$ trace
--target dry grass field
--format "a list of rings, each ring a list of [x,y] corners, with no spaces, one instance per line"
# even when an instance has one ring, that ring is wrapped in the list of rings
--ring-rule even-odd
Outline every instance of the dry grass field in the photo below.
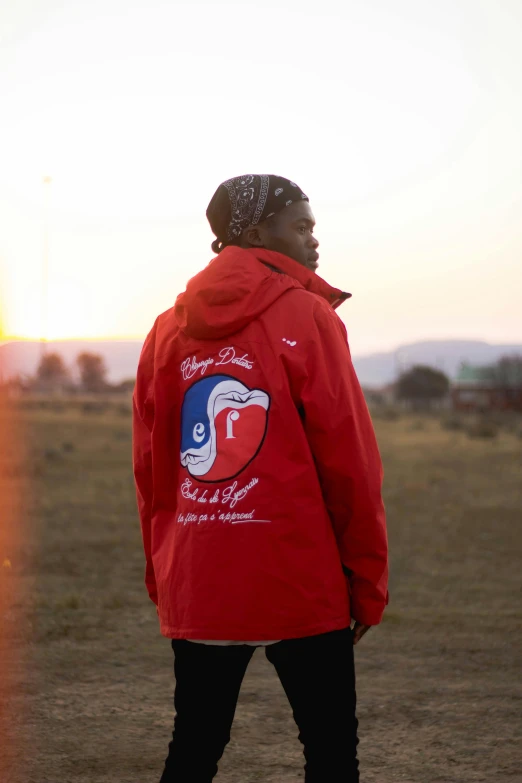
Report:
[[[0,454],[3,533],[0,539],[0,634],[1,700],[9,715],[0,743],[7,783],[157,783],[172,725],[172,653],[168,642],[159,636],[156,615],[143,587],[143,561],[130,464],[130,418],[128,404],[105,406],[57,404],[55,409],[23,409],[25,459],[7,445]],[[385,487],[391,554],[391,602],[383,624],[370,632],[356,649],[362,783],[449,783],[522,781],[521,626],[522,438],[504,431],[495,438],[471,438],[461,430],[443,429],[436,418],[405,417],[375,420],[386,472]],[[262,650],[257,649],[243,685],[232,737],[216,779],[222,783],[294,783],[303,778],[301,746],[284,693]],[[19,487],[24,505],[18,540],[6,531],[7,507]]]

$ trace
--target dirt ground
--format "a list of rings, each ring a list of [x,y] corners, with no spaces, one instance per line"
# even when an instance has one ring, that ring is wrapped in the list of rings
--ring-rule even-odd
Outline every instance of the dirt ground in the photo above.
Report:
[[[59,404],[55,410],[24,410],[26,461],[7,447],[0,455],[0,487],[4,524],[15,489],[23,490],[23,513],[17,541],[4,526],[0,544],[0,628],[1,702],[8,716],[0,741],[5,783],[158,783],[172,722],[172,653],[168,642],[159,635],[155,611],[143,587],[143,561],[130,464],[130,417],[126,404],[107,409]],[[438,420],[407,417],[375,421],[386,472],[385,488],[391,553],[390,603],[382,626],[371,631],[356,648],[361,783],[446,783],[476,781],[522,781],[521,627],[522,439],[506,432],[493,439],[471,439],[463,432],[442,429]],[[222,783],[293,783],[303,778],[303,757],[290,709],[276,675],[260,649],[256,651],[243,684],[232,736],[216,779]]]

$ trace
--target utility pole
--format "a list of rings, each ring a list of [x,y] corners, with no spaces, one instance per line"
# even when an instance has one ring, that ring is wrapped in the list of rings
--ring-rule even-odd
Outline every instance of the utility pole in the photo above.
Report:
[[[42,261],[41,309],[41,333],[40,337],[41,353],[41,359],[46,355],[48,331],[48,289],[49,267],[49,213],[50,187],[52,180],[50,176],[43,176],[43,216]]]

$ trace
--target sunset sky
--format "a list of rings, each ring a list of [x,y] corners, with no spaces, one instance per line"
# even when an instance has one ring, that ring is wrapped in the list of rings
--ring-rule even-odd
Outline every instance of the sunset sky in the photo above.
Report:
[[[497,342],[522,342],[522,3],[518,0],[384,0],[225,2],[135,0],[18,0],[0,6],[0,297],[6,334],[23,338],[42,337],[43,176],[49,176],[49,317],[46,338],[144,337],[158,313],[170,307],[188,279],[209,261],[211,234],[204,215],[207,204],[220,181],[244,173],[277,173],[296,181],[309,196],[316,217],[321,256],[319,274],[354,296],[341,310],[355,355],[420,339],[474,338]]]

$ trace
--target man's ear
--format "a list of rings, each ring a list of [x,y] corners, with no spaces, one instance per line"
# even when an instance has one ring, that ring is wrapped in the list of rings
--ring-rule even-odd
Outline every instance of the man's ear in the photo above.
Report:
[[[258,247],[264,247],[264,242],[260,232],[258,226],[248,226],[243,232],[242,239],[251,246]]]

